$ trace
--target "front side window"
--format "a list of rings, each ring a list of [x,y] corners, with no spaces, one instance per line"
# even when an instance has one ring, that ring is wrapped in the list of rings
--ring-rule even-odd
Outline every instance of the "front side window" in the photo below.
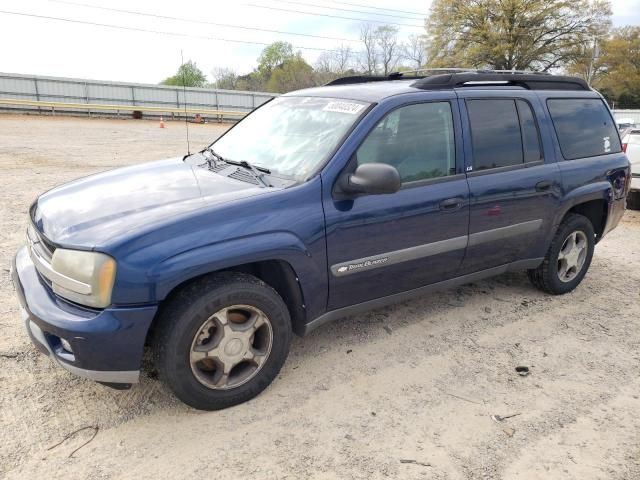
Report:
[[[547,103],[564,159],[569,160],[621,152],[621,145],[615,124],[607,108],[601,99],[548,99]]]
[[[236,161],[246,161],[258,167],[266,168],[275,173],[302,179],[306,178],[326,161],[342,139],[367,109],[369,103],[332,98],[304,97],[289,97],[283,96],[275,99],[256,110],[229,131],[212,145],[213,150],[222,157]]]
[[[395,109],[378,122],[358,149],[356,155],[358,165],[366,163],[384,163],[394,166],[398,171],[403,183],[436,178],[455,174],[455,148],[452,110],[449,102],[436,102],[409,105]]]

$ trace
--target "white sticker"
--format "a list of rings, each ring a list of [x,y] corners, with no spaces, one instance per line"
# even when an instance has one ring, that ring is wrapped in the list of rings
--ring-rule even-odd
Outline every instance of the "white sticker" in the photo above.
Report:
[[[358,114],[366,105],[351,102],[341,101],[332,101],[327,104],[323,109],[323,111],[342,113],[354,114]]]
[[[612,150],[611,149],[610,137],[603,137],[604,152],[607,153],[608,153]]]

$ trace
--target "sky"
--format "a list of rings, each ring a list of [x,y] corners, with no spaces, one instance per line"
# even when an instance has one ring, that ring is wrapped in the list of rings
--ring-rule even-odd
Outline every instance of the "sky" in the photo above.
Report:
[[[312,65],[322,52],[343,44],[359,48],[358,33],[363,20],[378,25],[386,23],[397,23],[400,39],[424,32],[424,19],[430,4],[430,0],[224,0],[187,0],[167,2],[143,0],[1,0],[0,9],[0,72],[31,74],[144,83],[156,83],[175,73],[181,61],[181,51],[185,61],[193,60],[210,79],[212,70],[217,67],[228,67],[242,74],[252,70],[261,51],[265,45],[278,40],[289,41]],[[614,26],[640,25],[640,0],[612,0]],[[251,30],[252,27],[292,33],[280,33]],[[59,19],[69,19],[93,24],[73,23]],[[112,26],[130,27],[137,31],[118,29]],[[139,15],[130,12],[156,15]]]

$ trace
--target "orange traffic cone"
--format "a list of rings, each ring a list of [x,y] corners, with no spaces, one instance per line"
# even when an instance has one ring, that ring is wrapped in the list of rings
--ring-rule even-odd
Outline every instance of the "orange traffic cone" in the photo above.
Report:
[[[159,128],[165,128],[164,121],[163,122],[163,118],[161,115],[160,119]]]

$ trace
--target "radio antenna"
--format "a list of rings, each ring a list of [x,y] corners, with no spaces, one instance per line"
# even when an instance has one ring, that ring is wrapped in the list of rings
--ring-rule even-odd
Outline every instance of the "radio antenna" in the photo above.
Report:
[[[182,72],[183,92],[183,96],[184,110],[186,131],[187,155],[190,155],[190,151],[189,130],[187,112],[186,86],[186,81],[184,60],[183,52],[181,48],[181,68]]]

